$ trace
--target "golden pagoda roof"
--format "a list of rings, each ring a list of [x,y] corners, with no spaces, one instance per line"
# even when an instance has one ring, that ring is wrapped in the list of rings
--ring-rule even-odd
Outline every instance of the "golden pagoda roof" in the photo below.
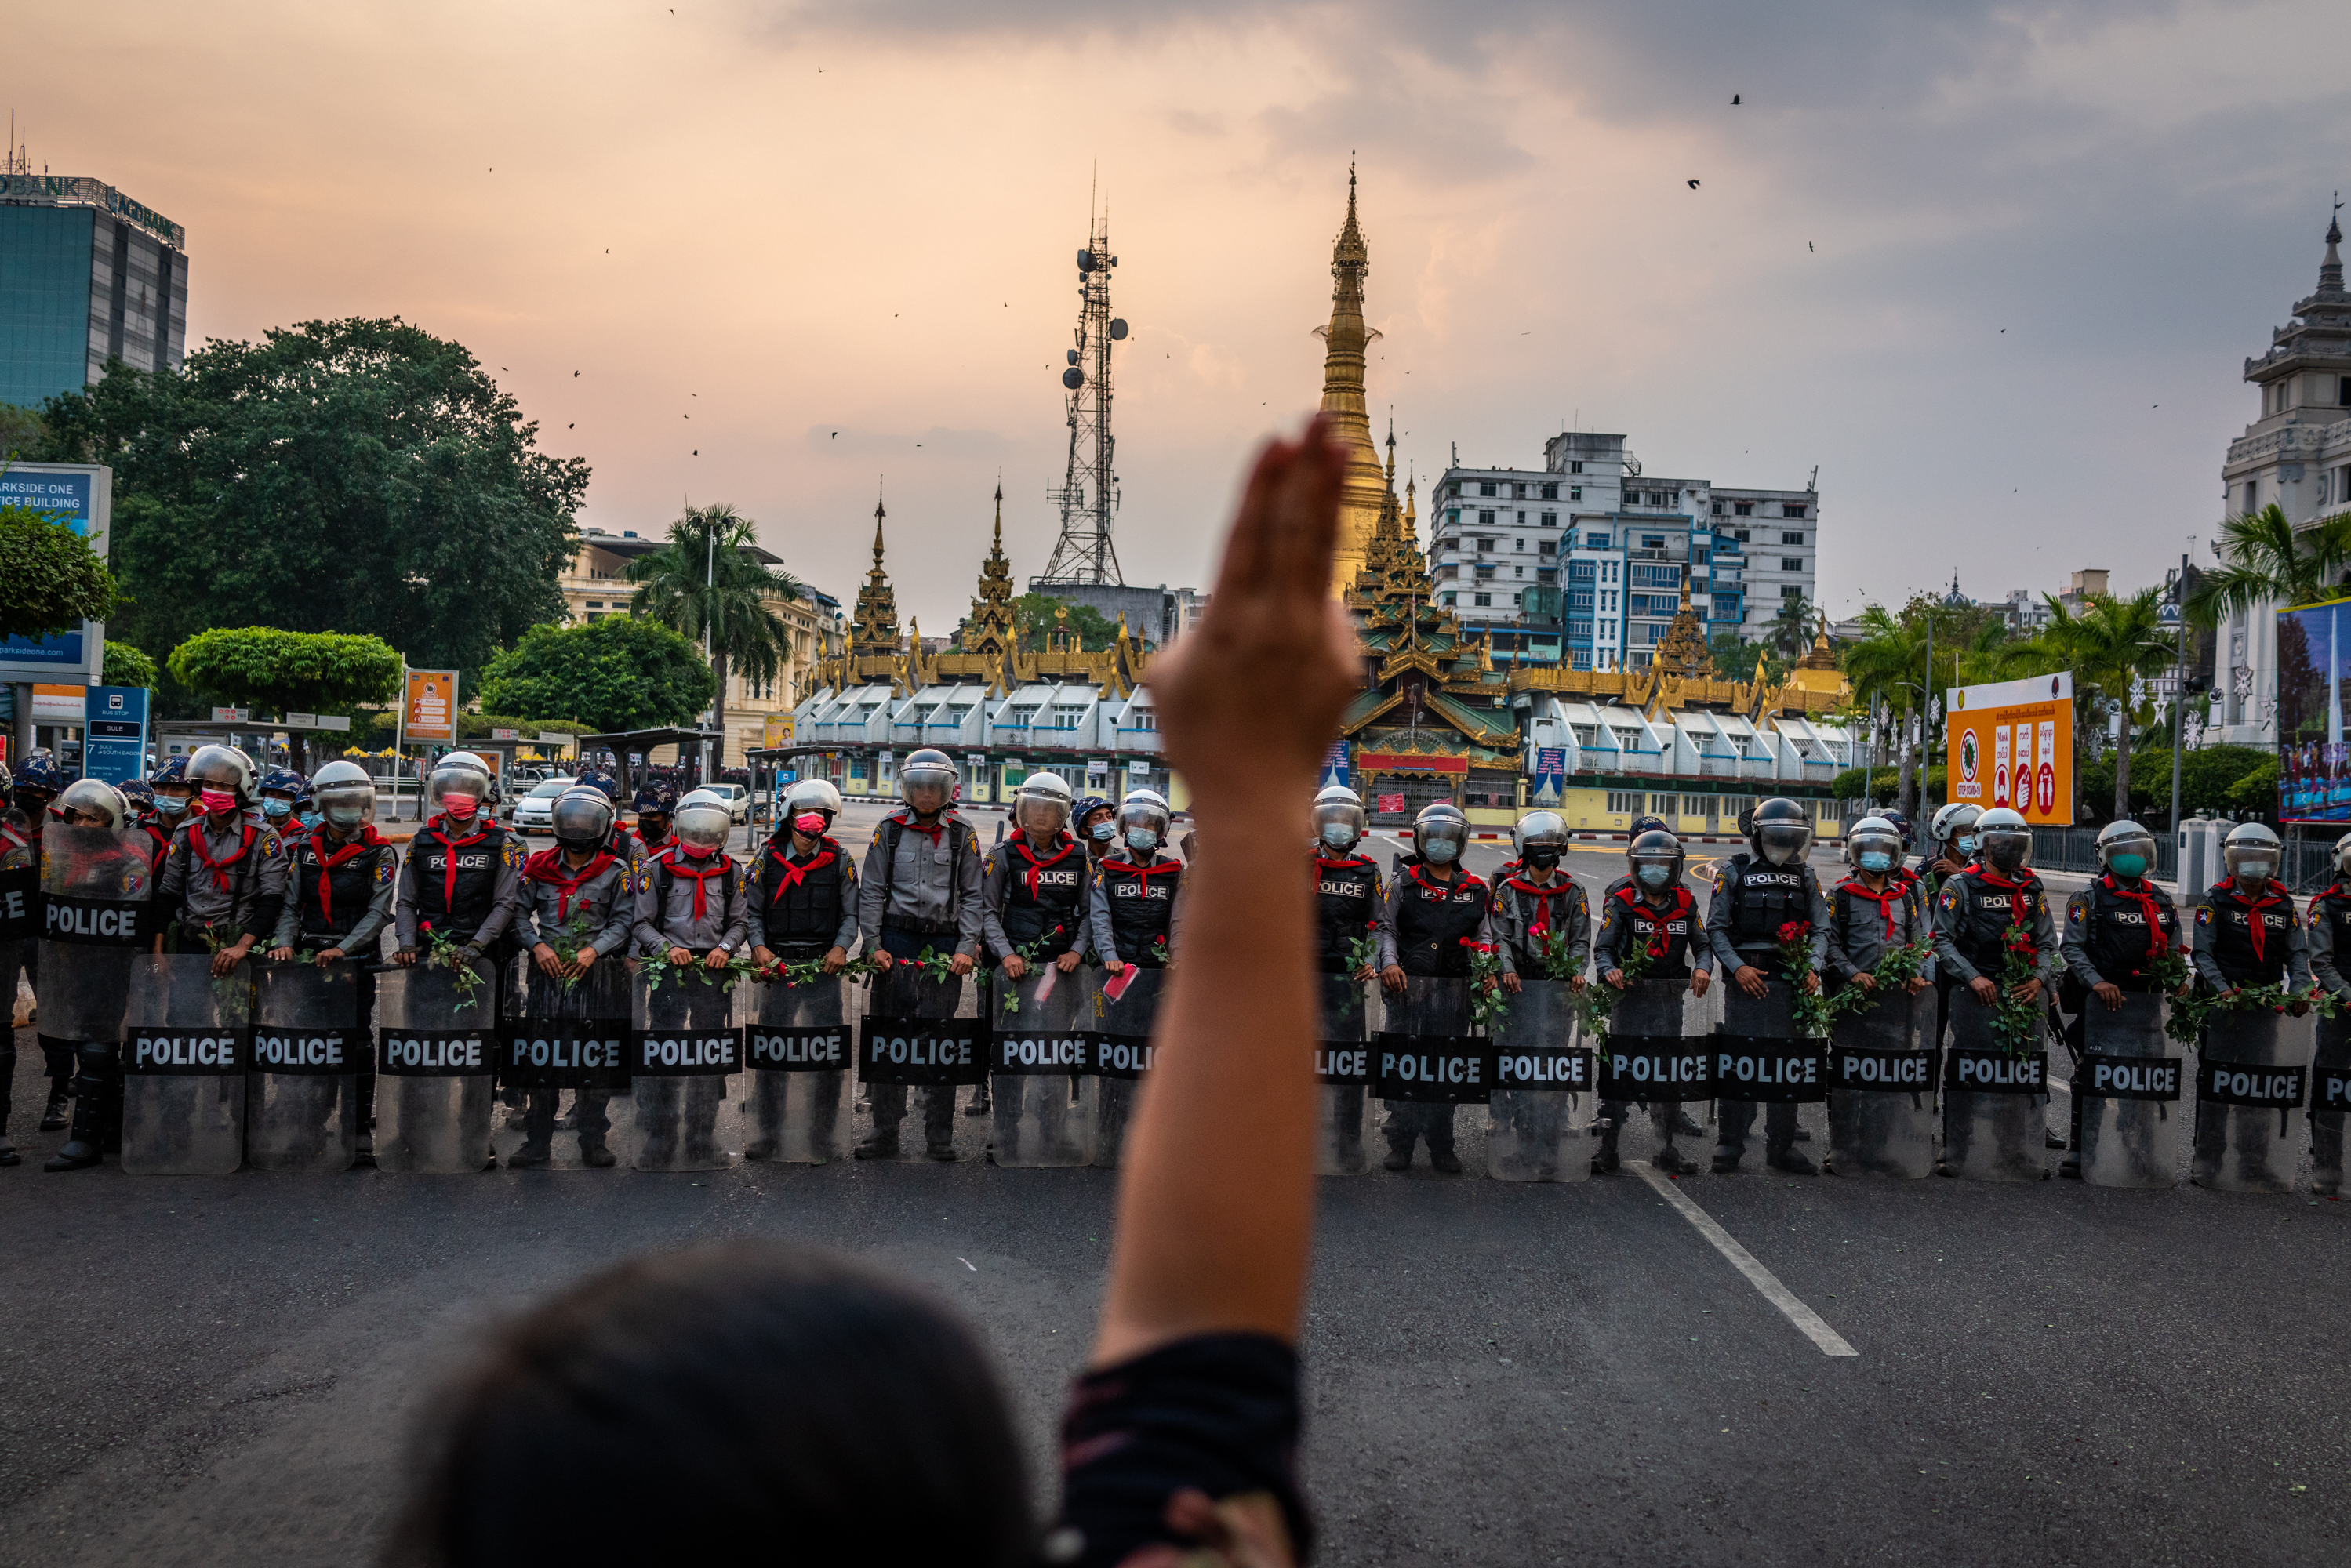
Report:
[[[1330,419],[1330,438],[1347,454],[1347,470],[1342,486],[1340,523],[1332,584],[1333,595],[1344,595],[1365,562],[1368,544],[1386,506],[1393,506],[1393,483],[1383,483],[1379,458],[1371,438],[1365,389],[1365,350],[1379,336],[1364,320],[1364,280],[1368,271],[1368,248],[1357,218],[1355,171],[1351,163],[1347,211],[1332,252],[1333,298],[1329,323],[1318,330],[1326,341],[1325,377],[1321,409]]]

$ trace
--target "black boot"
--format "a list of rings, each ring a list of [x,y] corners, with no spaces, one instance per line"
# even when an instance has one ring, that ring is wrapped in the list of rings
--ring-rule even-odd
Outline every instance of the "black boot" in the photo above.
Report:
[[[1594,1175],[1613,1174],[1620,1168],[1618,1147],[1618,1130],[1612,1124],[1604,1134],[1598,1150],[1591,1161],[1591,1172]]]
[[[1695,1163],[1672,1145],[1668,1144],[1659,1148],[1652,1157],[1651,1163],[1656,1169],[1669,1176],[1679,1176],[1694,1174],[1698,1168]]]
[[[68,1080],[51,1079],[50,1092],[41,1118],[37,1125],[40,1132],[53,1132],[65,1129],[68,1124]]]
[[[1383,1168],[1390,1172],[1401,1172],[1408,1170],[1411,1165],[1413,1146],[1410,1142],[1400,1144],[1391,1141],[1389,1146],[1389,1152],[1383,1161]]]
[[[1453,1147],[1432,1148],[1430,1155],[1432,1167],[1439,1173],[1450,1175],[1460,1174],[1463,1167]]]
[[[877,1128],[870,1136],[856,1145],[853,1151],[854,1157],[860,1160],[873,1159],[895,1159],[900,1155],[900,1141],[897,1129],[893,1127],[885,1130]]]
[[[992,1114],[990,1086],[985,1082],[978,1086],[971,1103],[966,1109],[964,1113],[970,1117],[978,1117]]]
[[[21,1157],[5,1133],[12,1106],[13,1078],[16,1061],[16,1053],[13,1043],[0,1039],[0,1167],[14,1166],[21,1162]]]
[[[1769,1168],[1787,1174],[1804,1176],[1815,1176],[1820,1173],[1808,1157],[1791,1147],[1777,1151],[1767,1151],[1766,1164]]]
[[[102,1164],[102,1097],[94,1085],[85,1084],[74,1103],[71,1134],[67,1143],[44,1166],[45,1172],[57,1173],[84,1169]]]

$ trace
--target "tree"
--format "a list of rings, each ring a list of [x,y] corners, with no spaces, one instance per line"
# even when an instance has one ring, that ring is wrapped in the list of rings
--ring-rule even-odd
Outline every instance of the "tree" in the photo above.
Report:
[[[641,585],[632,598],[632,610],[671,627],[691,642],[707,638],[716,697],[712,699],[714,727],[718,730],[716,765],[725,759],[725,690],[730,666],[757,681],[770,681],[790,660],[789,624],[770,607],[773,601],[800,599],[803,586],[788,571],[768,568],[750,552],[758,547],[754,525],[724,502],[688,508],[670,528],[666,547],[630,563],[628,578]]]
[[[2131,763],[2128,737],[2151,716],[2153,704],[2142,680],[2173,668],[2176,655],[2173,636],[2161,623],[2160,589],[2147,588],[2126,600],[2105,595],[2091,596],[2075,613],[2054,596],[2046,597],[2052,618],[2031,644],[2032,656],[2046,668],[2073,671],[2076,706],[2076,735],[2086,740],[2099,731],[2095,716],[2103,709],[2118,709],[2126,715],[2125,739],[2117,752],[2113,797],[2116,818],[2129,815]]]
[[[174,648],[166,664],[174,678],[191,688],[228,697],[233,704],[270,707],[280,716],[291,713],[346,712],[357,705],[387,702],[399,695],[402,669],[401,654],[380,639],[371,636],[302,632],[256,626],[238,629],[214,628],[191,637]],[[305,766],[306,737],[293,734],[297,768]]]
[[[1818,609],[1800,595],[1784,598],[1778,612],[1766,626],[1764,642],[1767,645],[1791,661],[1800,658],[1810,650],[1815,639]]]
[[[104,644],[101,681],[108,685],[152,688],[158,684],[158,671],[155,663],[137,647],[110,639]]]
[[[685,724],[711,702],[716,682],[695,644],[655,620],[632,616],[610,616],[583,625],[533,627],[516,646],[491,659],[478,689],[484,708],[528,716],[575,716],[606,733]]]
[[[1116,638],[1117,626],[1093,607],[1033,592],[1018,596],[1011,601],[1018,645],[1026,652],[1045,652],[1049,634],[1064,630],[1076,634],[1079,651],[1098,652],[1109,648]],[[1056,613],[1067,610],[1066,621]]]
[[[1750,643],[1733,629],[1715,632],[1708,642],[1708,653],[1718,678],[1744,680],[1752,676],[1760,657],[1765,666],[1765,678],[1774,683],[1784,680],[1793,661],[1767,643]]]
[[[0,505],[0,624],[8,634],[40,639],[78,630],[83,621],[106,621],[120,601],[116,579],[85,538],[68,524],[29,507]]]
[[[0,460],[13,459],[41,449],[47,438],[46,425],[37,411],[13,404],[0,403]]]
[[[557,581],[572,549],[573,517],[590,481],[586,464],[538,452],[537,432],[463,347],[397,320],[350,319],[269,330],[259,343],[213,341],[188,356],[183,370],[142,372],[113,363],[95,386],[48,400],[43,457],[110,463],[116,471],[111,550],[129,605],[112,626],[118,635],[157,655],[204,628],[276,622],[291,631],[374,634],[423,665],[476,670],[499,645],[563,612]]]
[[[2224,520],[2218,543],[2222,567],[2204,576],[2187,598],[2186,613],[2191,624],[2209,629],[2234,615],[2281,603],[2289,607],[2315,603],[2336,593],[2351,560],[2351,511],[2334,516],[2305,530],[2297,530],[2274,502],[2257,512],[2232,516]]]

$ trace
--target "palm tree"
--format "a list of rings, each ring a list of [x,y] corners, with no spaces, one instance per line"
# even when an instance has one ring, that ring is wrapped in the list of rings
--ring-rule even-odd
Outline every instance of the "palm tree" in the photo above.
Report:
[[[2186,615],[2196,627],[2210,629],[2229,617],[2274,604],[2293,606],[2314,603],[2335,594],[2351,562],[2351,511],[2327,518],[2307,529],[2297,530],[2274,502],[2257,512],[2232,516],[2223,522],[2218,546],[2223,566],[2207,575],[2187,601]]]
[[[1925,629],[1888,612],[1883,605],[1869,605],[1861,614],[1862,637],[1844,649],[1844,667],[1859,703],[1880,701],[1896,715],[1901,740],[1896,761],[1896,794],[1903,810],[1916,813],[1916,797],[1913,787],[1910,716],[1918,708],[1920,694],[1927,686]]]
[[[2090,597],[2076,613],[2053,596],[2046,597],[2052,619],[2030,647],[2032,654],[2047,669],[2070,669],[2074,676],[2078,735],[2085,739],[2096,727],[2080,723],[2094,693],[2102,706],[2118,709],[2125,714],[2124,738],[2116,756],[2115,818],[2129,816],[2130,739],[2137,725],[2147,722],[2153,706],[2141,681],[2175,667],[2174,634],[2161,622],[2161,590],[2150,587],[2123,600],[2103,595]]]
[[[1799,595],[1782,599],[1779,611],[1765,628],[1765,643],[1792,661],[1802,657],[1813,647],[1818,613],[1817,607]]]
[[[631,610],[663,622],[691,640],[705,638],[718,692],[714,701],[714,726],[720,733],[714,768],[724,766],[726,681],[731,665],[758,682],[772,680],[789,659],[789,628],[769,601],[802,598],[803,585],[788,571],[767,568],[749,552],[758,546],[754,525],[725,502],[689,507],[670,526],[667,546],[630,563],[626,576],[640,585],[632,598]]]

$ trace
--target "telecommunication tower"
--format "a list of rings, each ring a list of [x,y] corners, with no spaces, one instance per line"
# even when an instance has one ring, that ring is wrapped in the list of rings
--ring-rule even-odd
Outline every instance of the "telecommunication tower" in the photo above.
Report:
[[[1106,211],[1095,225],[1089,245],[1076,255],[1081,310],[1061,381],[1066,390],[1070,441],[1064,483],[1046,497],[1060,507],[1061,530],[1044,574],[1032,586],[1123,585],[1112,536],[1113,517],[1118,506],[1118,478],[1113,465],[1112,345],[1128,337],[1128,323],[1111,315],[1110,278],[1118,258],[1109,251]]]

